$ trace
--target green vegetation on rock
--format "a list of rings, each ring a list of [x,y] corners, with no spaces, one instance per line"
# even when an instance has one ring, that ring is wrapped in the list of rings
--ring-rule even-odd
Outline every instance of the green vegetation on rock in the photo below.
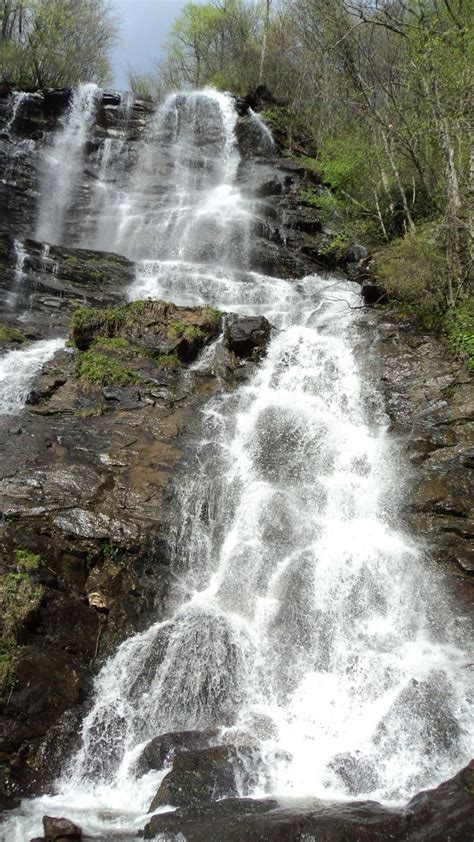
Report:
[[[474,297],[471,296],[468,300],[456,308],[448,311],[444,317],[443,326],[450,349],[454,355],[466,361],[467,364],[471,371],[474,371]]]
[[[182,338],[192,340],[198,338],[206,339],[207,335],[202,329],[197,326],[188,324],[184,322],[176,321],[169,324],[167,331],[169,339]]]
[[[9,342],[24,343],[26,340],[26,338],[22,332],[18,329],[14,327],[8,326],[0,326],[0,342]]]
[[[165,353],[161,354],[156,357],[156,362],[159,367],[168,367],[173,368],[180,367],[181,363],[176,352],[171,353]]]
[[[10,572],[0,575],[0,597],[1,619],[0,646],[0,697],[4,696],[14,684],[14,660],[19,647],[17,636],[28,616],[38,608],[43,592],[42,587],[32,583],[26,573],[20,572],[14,573]]]
[[[125,367],[116,359],[111,356],[90,350],[79,354],[77,360],[76,368],[78,377],[84,385],[105,386],[127,386],[132,385],[140,381],[140,377],[133,371]]]
[[[15,552],[15,560],[18,567],[23,570],[34,570],[38,568],[41,562],[41,556],[26,549],[17,549]]]

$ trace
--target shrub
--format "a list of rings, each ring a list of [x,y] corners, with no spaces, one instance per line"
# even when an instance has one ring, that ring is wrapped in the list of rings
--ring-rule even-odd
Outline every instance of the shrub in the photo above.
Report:
[[[456,308],[448,311],[444,316],[443,327],[447,338],[448,344],[453,354],[461,359],[465,360],[470,370],[474,370],[474,298],[472,295],[468,300],[464,302]]]
[[[375,255],[372,261],[372,269],[381,280],[388,294],[400,301],[419,305],[424,312],[442,309],[445,305],[445,282],[447,271],[446,258],[438,241],[437,228],[432,224],[425,224],[414,232],[395,240]]]

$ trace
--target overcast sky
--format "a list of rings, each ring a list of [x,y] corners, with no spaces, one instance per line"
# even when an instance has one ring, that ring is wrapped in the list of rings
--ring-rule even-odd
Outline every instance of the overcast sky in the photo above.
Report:
[[[188,0],[113,0],[121,19],[121,40],[114,51],[112,59],[114,74],[114,86],[119,89],[127,89],[127,73],[129,66],[140,73],[150,70],[155,60],[160,57],[166,37],[175,18]]]

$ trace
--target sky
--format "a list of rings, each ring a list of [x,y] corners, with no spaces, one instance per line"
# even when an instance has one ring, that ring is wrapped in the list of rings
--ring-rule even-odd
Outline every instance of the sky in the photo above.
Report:
[[[156,60],[162,55],[164,42],[174,20],[188,0],[114,0],[113,5],[116,9],[121,20],[121,38],[112,55],[112,63],[114,75],[114,86],[118,89],[127,89],[128,85],[127,71],[130,66],[137,72],[145,72],[151,69]]]

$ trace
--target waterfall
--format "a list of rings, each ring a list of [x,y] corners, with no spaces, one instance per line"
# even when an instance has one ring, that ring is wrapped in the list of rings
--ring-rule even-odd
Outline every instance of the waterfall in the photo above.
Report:
[[[13,245],[14,245],[15,259],[15,264],[13,272],[13,283],[7,299],[7,304],[10,309],[14,309],[18,301],[21,292],[22,282],[24,278],[24,265],[27,254],[24,245],[21,241],[15,239]]]
[[[147,740],[168,730],[214,728],[225,743],[257,746],[263,771],[250,794],[345,799],[357,797],[401,804],[422,787],[438,784],[470,757],[466,654],[457,646],[454,619],[418,545],[399,529],[399,453],[387,434],[387,423],[376,388],[359,363],[358,290],[350,282],[313,274],[296,283],[252,272],[252,230],[260,212],[259,202],[240,193],[236,178],[240,161],[234,135],[236,116],[231,98],[212,90],[171,96],[156,114],[127,187],[101,217],[102,232],[108,246],[142,259],[130,298],[154,295],[182,304],[210,303],[224,310],[267,315],[276,328],[266,359],[248,382],[235,391],[210,400],[204,413],[199,472],[177,491],[179,552],[174,571],[182,596],[164,621],[125,641],[96,677],[93,703],[82,725],[82,745],[56,785],[56,794],[25,802],[7,825],[10,840],[22,841],[38,833],[43,813],[70,816],[91,833],[140,829],[163,772],[136,775],[135,762]]]
[[[20,92],[14,91],[11,96],[11,111],[7,122],[3,130],[4,134],[10,135],[14,129],[15,123],[20,112],[23,102],[29,98],[29,94],[22,91]]]
[[[79,86],[74,92],[72,101],[65,119],[63,128],[55,134],[52,146],[46,150],[40,190],[41,197],[35,239],[59,245],[62,240],[66,222],[66,217],[74,202],[77,185],[82,174],[82,165],[87,135],[95,116],[98,90],[96,84],[85,84]]]
[[[65,343],[63,339],[54,339],[37,341],[26,347],[4,353],[0,357],[0,415],[14,415],[21,410],[28,394],[31,383],[35,375],[48,360],[52,358],[57,351],[64,347]]]

